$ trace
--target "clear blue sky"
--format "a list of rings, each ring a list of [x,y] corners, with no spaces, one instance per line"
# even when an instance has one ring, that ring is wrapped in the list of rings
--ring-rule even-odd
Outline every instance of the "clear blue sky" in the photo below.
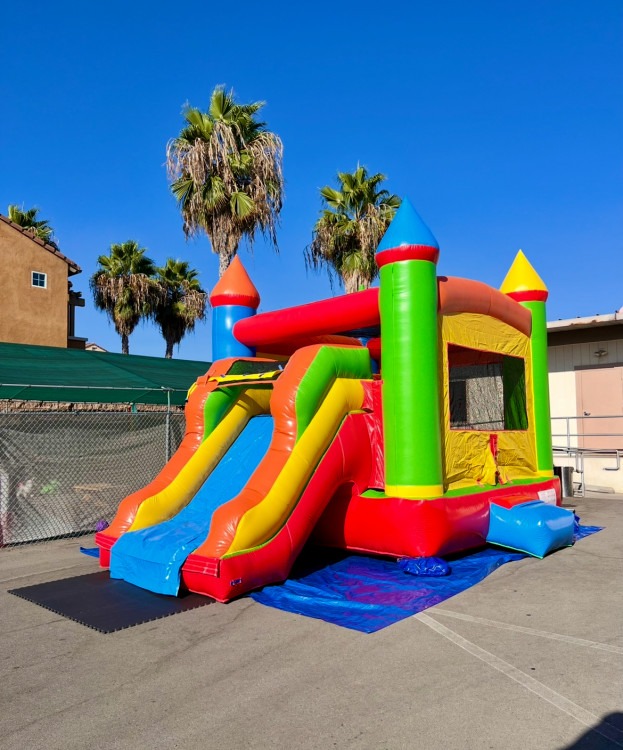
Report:
[[[168,256],[189,260],[200,272],[203,286],[211,290],[217,279],[217,262],[205,238],[186,243],[163,165],[167,140],[179,133],[183,103],[205,108],[215,84],[233,87],[240,101],[266,100],[265,121],[284,140],[286,195],[279,234],[280,256],[258,241],[253,257],[243,248],[241,256],[261,294],[264,311],[332,295],[327,277],[306,272],[303,255],[320,208],[318,188],[334,181],[336,170],[353,170],[359,162],[388,176],[387,189],[410,198],[442,246],[439,273],[472,277],[499,286],[518,248],[522,248],[550,288],[549,319],[610,312],[623,306],[623,7],[621,0],[524,0],[518,4],[487,0],[434,0],[386,3],[248,3],[80,2],[36,2],[1,28],[0,213],[11,203],[37,206],[54,227],[62,251],[84,268],[73,284],[88,301],[78,313],[76,333],[117,352],[121,343],[104,314],[94,311],[87,283],[98,258],[113,243],[136,238],[159,264]],[[131,353],[163,356],[165,343],[150,325],[137,328],[130,341]],[[175,356],[196,359],[211,358],[209,323],[184,341]]]

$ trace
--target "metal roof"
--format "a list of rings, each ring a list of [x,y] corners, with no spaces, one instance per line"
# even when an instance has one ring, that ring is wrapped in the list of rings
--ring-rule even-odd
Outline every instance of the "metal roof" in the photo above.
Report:
[[[623,307],[614,313],[610,314],[595,314],[597,315],[550,321],[547,324],[547,330],[553,333],[556,332],[608,326],[623,324]]]

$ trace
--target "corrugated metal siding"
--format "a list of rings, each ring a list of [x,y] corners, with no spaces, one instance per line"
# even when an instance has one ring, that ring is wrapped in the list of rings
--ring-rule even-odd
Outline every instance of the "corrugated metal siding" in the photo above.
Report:
[[[574,371],[577,367],[596,366],[608,366],[616,364],[623,364],[623,337],[617,340],[603,341],[597,340],[591,343],[573,344],[557,346],[550,346],[548,351],[550,372]],[[594,352],[600,348],[609,352],[604,357],[595,357]]]

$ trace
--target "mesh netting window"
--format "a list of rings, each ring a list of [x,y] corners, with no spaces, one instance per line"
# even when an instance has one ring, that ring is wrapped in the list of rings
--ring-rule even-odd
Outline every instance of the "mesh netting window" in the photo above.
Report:
[[[528,427],[526,403],[525,361],[521,358],[481,351],[450,344],[448,348],[450,411],[450,425],[452,429],[487,431],[524,430]]]
[[[274,361],[261,361],[235,360],[227,372],[227,375],[244,375],[259,374],[267,372],[271,372],[281,368],[283,366]]]

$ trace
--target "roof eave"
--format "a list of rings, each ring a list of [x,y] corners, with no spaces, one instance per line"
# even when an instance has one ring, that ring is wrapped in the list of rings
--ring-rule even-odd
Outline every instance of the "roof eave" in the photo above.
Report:
[[[66,256],[56,248],[33,235],[26,229],[17,224],[4,215],[0,214],[0,220],[17,230],[23,235],[57,257],[63,260],[68,265],[68,275],[71,276],[81,273],[82,269],[73,261]]]
[[[600,315],[553,321],[547,322],[547,330],[553,333],[574,330],[604,327],[619,325],[623,325],[623,308],[615,313],[606,315]]]

